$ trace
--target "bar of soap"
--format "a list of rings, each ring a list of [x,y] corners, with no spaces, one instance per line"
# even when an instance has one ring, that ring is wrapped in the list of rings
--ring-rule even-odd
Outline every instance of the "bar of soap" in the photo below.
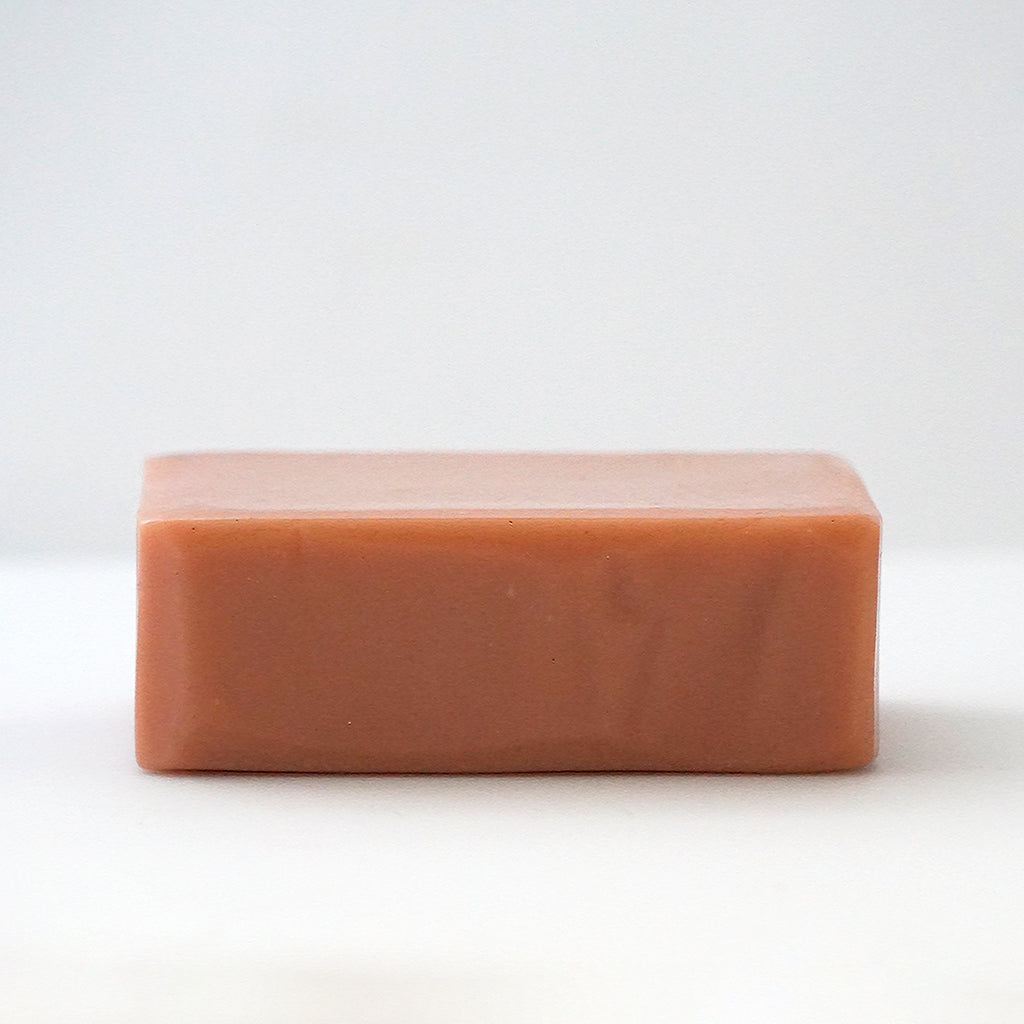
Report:
[[[137,760],[144,769],[412,773],[600,771],[813,772],[863,767],[876,753],[876,618],[880,520],[863,484],[843,459],[816,453],[615,454],[385,453],[207,453],[158,457],[147,462],[138,529]]]

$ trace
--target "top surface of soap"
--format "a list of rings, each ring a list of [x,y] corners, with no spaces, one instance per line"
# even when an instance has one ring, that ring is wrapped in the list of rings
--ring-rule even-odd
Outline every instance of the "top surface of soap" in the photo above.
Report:
[[[613,516],[633,517],[832,513],[878,515],[856,471],[842,458],[820,453],[607,453],[228,452],[169,455],[148,459],[139,521],[160,520],[289,517],[416,517]]]

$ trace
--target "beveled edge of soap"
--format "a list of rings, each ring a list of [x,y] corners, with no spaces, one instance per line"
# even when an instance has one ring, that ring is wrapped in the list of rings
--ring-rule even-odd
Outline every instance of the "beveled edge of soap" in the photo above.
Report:
[[[843,455],[813,451],[601,451],[251,451],[204,451],[161,454],[147,458],[137,521],[140,527],[148,522],[277,519],[544,519],[563,520],[712,518],[858,516],[881,523],[881,516],[856,470]],[[566,467],[621,471],[624,465],[654,460],[679,462],[679,474],[688,464],[708,459],[721,465],[801,465],[830,480],[838,500],[748,503],[718,501],[594,501],[559,501],[555,498],[517,503],[511,497],[489,502],[459,498],[433,502],[381,497],[381,485],[375,480],[369,491],[377,490],[377,500],[298,500],[294,494],[273,495],[274,486],[282,487],[271,464],[287,469],[289,462],[320,460],[335,469],[347,463],[355,467],[381,462],[376,479],[390,479],[388,461],[399,467],[414,461],[443,463],[464,460],[492,468],[504,462],[528,466],[564,462]],[[188,471],[233,461],[250,462],[263,472],[248,482],[251,488],[262,482],[259,501],[231,501],[230,489],[209,480],[188,481]],[[338,496],[320,493],[320,499]]]

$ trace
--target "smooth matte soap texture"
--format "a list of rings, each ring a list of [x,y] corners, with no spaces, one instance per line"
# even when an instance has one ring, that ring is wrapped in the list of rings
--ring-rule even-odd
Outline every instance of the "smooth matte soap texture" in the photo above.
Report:
[[[335,772],[518,772],[640,770],[727,772],[798,772],[849,769],[868,764],[876,750],[876,618],[880,519],[857,474],[838,457],[810,453],[620,454],[378,453],[207,453],[154,458],[147,463],[138,527],[137,759],[146,769]]]

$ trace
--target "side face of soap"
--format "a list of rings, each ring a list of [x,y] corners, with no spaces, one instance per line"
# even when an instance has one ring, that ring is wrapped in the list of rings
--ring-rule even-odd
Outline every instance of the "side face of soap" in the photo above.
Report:
[[[149,460],[139,518],[136,746],[139,765],[152,770],[383,772],[647,771],[804,772],[860,768],[876,754],[875,663],[880,517],[849,465],[828,455],[787,453],[585,455],[366,453],[238,453],[185,455]]]

